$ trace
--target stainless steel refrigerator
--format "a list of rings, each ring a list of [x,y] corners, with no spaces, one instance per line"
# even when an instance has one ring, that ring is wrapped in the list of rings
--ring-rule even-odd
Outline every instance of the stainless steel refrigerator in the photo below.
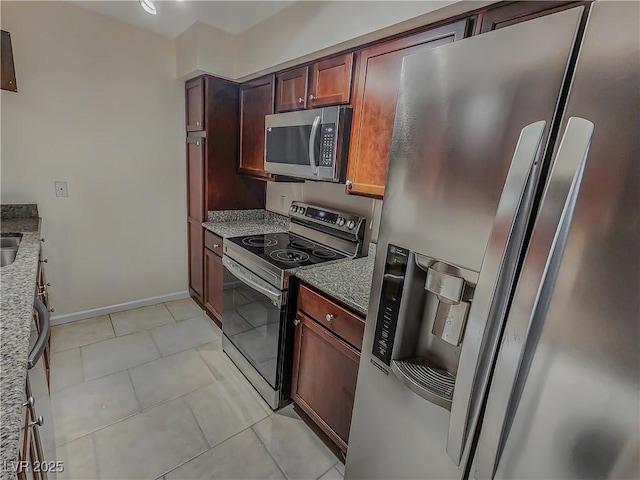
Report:
[[[611,1],[592,4],[586,26],[582,25],[583,6],[429,50],[404,58],[372,288],[359,372],[345,474],[346,479],[639,478],[640,372],[640,48],[640,3]]]

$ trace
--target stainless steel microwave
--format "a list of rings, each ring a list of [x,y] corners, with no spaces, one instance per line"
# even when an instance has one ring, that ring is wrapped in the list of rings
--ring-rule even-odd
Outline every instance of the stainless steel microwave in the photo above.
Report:
[[[345,178],[352,113],[351,107],[332,106],[322,108],[269,115],[265,117],[265,170],[269,173],[319,181],[344,182]]]

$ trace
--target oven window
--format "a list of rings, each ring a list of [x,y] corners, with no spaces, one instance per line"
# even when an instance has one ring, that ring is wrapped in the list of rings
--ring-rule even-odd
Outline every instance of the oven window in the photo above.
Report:
[[[309,138],[311,130],[311,125],[304,125],[300,126],[272,127],[266,131],[266,159],[268,162],[294,165],[309,165],[310,163],[308,150],[309,146]],[[317,141],[315,142],[316,158],[319,158],[319,145]]]
[[[278,343],[280,330],[280,308],[274,305],[267,297],[241,282],[236,280],[229,282],[225,281],[224,292],[223,332],[236,347],[273,388],[277,388]]]

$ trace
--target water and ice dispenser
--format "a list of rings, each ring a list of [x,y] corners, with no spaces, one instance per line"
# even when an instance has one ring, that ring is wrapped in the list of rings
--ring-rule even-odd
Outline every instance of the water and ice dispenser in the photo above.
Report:
[[[469,269],[396,246],[388,245],[373,350],[373,355],[390,368],[405,385],[420,396],[447,409],[451,409],[456,376],[467,318],[478,279],[478,273]]]

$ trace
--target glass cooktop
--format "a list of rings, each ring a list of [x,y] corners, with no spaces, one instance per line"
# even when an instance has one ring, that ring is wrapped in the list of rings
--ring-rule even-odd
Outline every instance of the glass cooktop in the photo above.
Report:
[[[347,256],[330,249],[322,245],[303,238],[290,233],[281,233],[263,234],[229,238],[225,240],[241,246],[248,251],[264,259],[283,270],[312,265],[335,260],[347,258]]]

